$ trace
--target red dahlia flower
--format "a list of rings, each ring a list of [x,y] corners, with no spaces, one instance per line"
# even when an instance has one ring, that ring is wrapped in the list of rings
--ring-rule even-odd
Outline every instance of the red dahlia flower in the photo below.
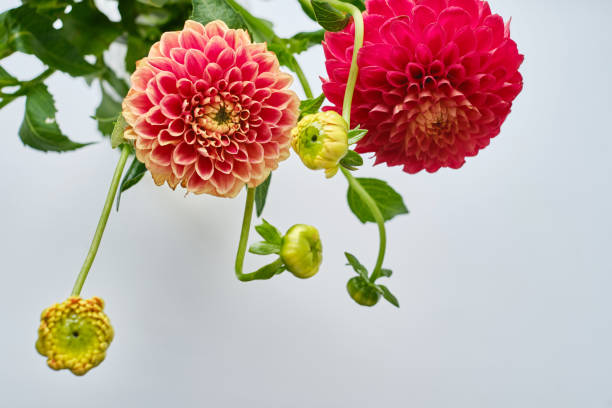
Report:
[[[377,164],[384,162],[391,166],[402,165],[407,173],[416,173],[424,169],[432,173],[443,167],[460,168],[468,156],[473,156],[490,143],[490,139],[499,134],[501,126],[511,109],[512,102],[522,89],[522,75],[517,71],[523,60],[514,41],[510,39],[509,25],[499,15],[491,14],[488,2],[480,0],[367,0],[364,16],[365,42],[359,53],[359,75],[352,107],[352,127],[358,124],[370,131],[358,144],[356,150],[361,153],[374,152]],[[350,25],[341,32],[326,34],[324,45],[329,80],[324,80],[323,89],[326,96],[335,106],[328,108],[340,112],[352,57],[354,25]]]
[[[252,44],[246,31],[229,29],[222,21],[214,21],[205,26],[193,21],[186,21],[183,31],[163,33],[160,41],[153,45],[147,57],[141,60],[131,78],[132,86],[123,104],[123,115],[130,127],[125,134],[126,138],[134,140],[137,158],[145,164],[158,186],[167,182],[173,190],[179,183],[189,191],[197,194],[204,193],[225,197],[235,197],[244,185],[254,187],[262,183],[281,161],[288,158],[291,138],[290,133],[298,118],[299,100],[296,94],[288,89],[293,77],[280,71],[276,55],[268,51],[265,44]]]

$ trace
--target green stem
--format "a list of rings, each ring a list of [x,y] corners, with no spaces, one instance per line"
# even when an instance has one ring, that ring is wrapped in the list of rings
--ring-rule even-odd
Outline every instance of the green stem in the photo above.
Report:
[[[361,198],[363,202],[367,205],[373,216],[378,226],[379,234],[379,250],[377,260],[369,281],[373,282],[380,276],[380,272],[383,264],[386,248],[386,238],[385,221],[381,212],[373,198],[371,197],[363,187],[353,176],[350,171],[341,166],[340,168],[347,179],[349,184]]]
[[[350,127],[352,101],[358,74],[358,66],[357,62],[359,50],[362,48],[364,40],[364,23],[361,11],[354,5],[335,0],[324,0],[328,3],[339,10],[349,13],[352,15],[355,27],[355,33],[354,46],[351,66],[343,103],[342,116]]]
[[[282,272],[285,269],[281,269],[285,263],[279,258],[271,264],[265,266],[252,273],[242,273],[247,246],[252,217],[255,194],[255,188],[247,188],[247,195],[238,249],[235,262],[235,272],[236,276],[240,281],[244,282],[256,280],[262,280],[269,279],[278,273]]]
[[[20,87],[16,92],[7,94],[0,92],[0,97],[2,97],[2,101],[0,101],[0,109],[7,105],[19,97],[27,94],[29,89],[34,86],[45,80],[54,73],[55,73],[55,69],[49,68],[33,79],[28,81],[24,81],[19,83]]]
[[[351,66],[343,103],[343,107],[342,116],[350,127],[350,122],[352,102],[359,69],[357,61],[359,50],[362,48],[364,39],[364,26],[363,17],[360,10],[355,6],[335,0],[325,0],[331,5],[341,11],[347,12],[351,14],[353,18],[355,26],[355,33],[354,46]],[[358,181],[354,178],[350,171],[342,166],[340,168],[347,179],[349,185],[353,188],[370,210],[378,226],[379,234],[379,250],[377,260],[369,279],[372,283],[380,276],[380,272],[383,264],[386,248],[386,232],[384,223],[385,221],[379,208],[374,200]]]
[[[123,171],[128,158],[130,154],[130,149],[128,145],[123,145],[120,158],[117,164],[100,218],[88,253],[72,290],[72,296],[79,296],[90,269],[96,256],[112,207]]]
[[[313,98],[313,94],[308,81],[301,67],[293,57],[294,61],[294,71],[297,75],[301,85],[303,89],[306,96],[306,98],[311,99]]]

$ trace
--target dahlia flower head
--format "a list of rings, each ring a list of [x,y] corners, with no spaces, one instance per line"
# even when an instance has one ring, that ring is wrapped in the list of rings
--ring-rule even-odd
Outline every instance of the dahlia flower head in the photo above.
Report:
[[[358,124],[369,131],[354,149],[360,153],[374,152],[377,162],[393,166],[402,165],[405,172],[414,173],[424,170],[433,173],[442,167],[459,168],[465,163],[465,158],[476,154],[490,143],[490,139],[498,135],[502,124],[510,112],[513,101],[522,89],[523,79],[518,70],[524,58],[518,51],[516,43],[510,38],[509,21],[505,24],[501,16],[492,14],[488,2],[480,0],[367,0],[364,16],[365,32],[364,46],[358,53],[359,74],[352,105],[351,128]],[[326,33],[324,47],[328,80],[323,80],[323,91],[334,106],[325,108],[340,112],[353,53],[354,27],[352,22],[342,32]]]
[[[280,71],[278,59],[264,44],[252,43],[247,31],[230,29],[221,21],[213,21],[204,26],[196,21],[186,21],[183,31],[163,33],[160,41],[153,45],[148,55],[137,63],[137,67],[131,78],[131,88],[123,103],[123,115],[128,125],[124,138],[133,141],[137,158],[146,165],[157,185],[167,183],[173,189],[179,184],[195,194],[206,193],[223,197],[235,197],[245,185],[254,187],[262,183],[280,162],[289,156],[291,130],[296,124],[299,108],[299,98],[289,87],[293,81],[291,76]]]

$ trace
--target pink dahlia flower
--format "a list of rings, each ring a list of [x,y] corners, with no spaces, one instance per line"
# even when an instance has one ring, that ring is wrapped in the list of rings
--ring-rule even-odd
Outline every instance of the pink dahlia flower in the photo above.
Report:
[[[289,88],[293,77],[280,71],[277,57],[262,44],[253,44],[246,31],[229,29],[222,21],[214,21],[205,26],[193,21],[186,21],[183,31],[163,33],[160,41],[153,45],[147,57],[141,60],[131,78],[132,86],[123,104],[123,115],[130,127],[124,136],[134,141],[137,158],[145,164],[158,186],[167,182],[173,190],[179,183],[189,191],[197,194],[206,193],[223,197],[235,197],[244,185],[255,187],[264,181],[279,162],[289,156],[291,129],[296,125],[300,100]]]
[[[374,152],[378,163],[386,163],[391,166],[401,165],[407,173],[416,173],[424,169],[433,173],[442,167],[459,168],[464,164],[466,157],[475,155],[490,143],[490,139],[499,134],[501,126],[511,109],[512,102],[522,89],[523,81],[518,69],[523,60],[510,36],[509,25],[498,15],[492,14],[487,2],[480,0],[366,0],[365,27],[365,43],[359,54],[359,75],[352,107],[352,127],[358,124],[370,131],[358,144],[356,150],[361,153]],[[340,112],[352,57],[354,25],[350,25],[341,32],[326,34],[324,45],[329,80],[324,80],[323,89],[326,96],[335,106],[328,108]]]

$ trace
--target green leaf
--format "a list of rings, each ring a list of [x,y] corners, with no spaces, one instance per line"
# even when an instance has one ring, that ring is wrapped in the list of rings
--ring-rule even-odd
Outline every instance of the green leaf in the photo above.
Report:
[[[376,285],[385,299],[390,303],[398,308],[400,307],[397,299],[389,290],[386,286],[382,285]]]
[[[251,274],[249,280],[266,280],[271,278],[278,274],[279,274],[286,270],[286,268],[281,259],[279,259],[259,269],[255,272]]]
[[[95,117],[98,122],[98,128],[101,133],[106,136],[110,136],[113,132],[118,115],[120,114],[122,110],[121,103],[115,100],[104,88],[100,83],[102,98],[100,103],[95,112]]]
[[[127,51],[125,59],[125,67],[127,72],[132,73],[135,69],[135,65],[137,61],[141,59],[147,55],[151,46],[153,42],[144,40],[137,36],[129,35],[127,41]]]
[[[47,16],[43,16],[27,6],[23,6],[10,10],[0,15],[0,59],[17,51],[35,55],[44,63],[50,67],[63,71],[73,76],[81,76],[88,75],[98,72],[99,68],[87,63],[64,34],[52,26],[54,20]]]
[[[345,2],[350,3],[354,5],[359,8],[362,12],[366,9],[365,2],[364,0],[342,0]]]
[[[119,114],[118,116],[111,134],[111,145],[113,149],[126,142],[124,138],[124,134],[127,123],[124,118],[122,114]]]
[[[248,252],[259,255],[263,255],[278,254],[280,251],[280,245],[261,241],[263,242],[258,242],[251,245]]]
[[[146,173],[147,169],[144,164],[135,157],[134,158],[128,170],[124,176],[120,185],[119,190],[117,196],[117,202],[116,207],[118,211],[122,193],[137,184],[143,177]]]
[[[314,114],[318,112],[325,99],[325,95],[321,94],[320,96],[315,98],[303,100],[300,103],[299,110],[300,108],[300,114],[299,119],[301,119],[305,116],[309,114]]]
[[[312,5],[317,22],[327,31],[335,32],[340,31],[346,27],[350,20],[350,16],[334,8],[327,2],[319,0],[312,0]]]
[[[271,182],[272,172],[268,177],[263,183],[256,187],[255,194],[256,213],[259,218],[263,212],[265,206],[269,188]]]
[[[383,180],[368,178],[356,178],[356,181],[362,186],[375,202],[382,214],[385,221],[387,221],[398,215],[409,213],[400,194],[398,193]],[[371,222],[376,222],[367,205],[353,188],[349,187],[347,194],[347,198],[350,209],[362,223]]]
[[[12,86],[20,84],[19,83],[19,81],[8,73],[5,69],[0,66],[0,88],[8,86]]]
[[[366,129],[361,129],[358,124],[358,126],[348,132],[348,144],[351,145],[355,144],[361,140],[368,132],[368,130]]]
[[[279,231],[275,227],[270,224],[263,218],[263,223],[255,227],[255,228],[258,233],[266,242],[277,245],[281,245],[282,237]]]
[[[223,20],[230,28],[237,29],[248,29],[247,24],[243,17],[233,8],[227,0],[193,0],[193,13],[191,17],[192,20],[205,24],[215,20]]]
[[[345,251],[345,255],[349,263],[357,273],[358,274],[364,279],[369,282],[367,269],[361,264],[355,256]]]
[[[348,150],[346,155],[341,159],[340,164],[346,168],[350,169],[348,170],[353,170],[357,167],[363,165],[363,158],[357,153],[351,150]]]
[[[391,277],[393,272],[389,269],[381,269],[380,272],[380,276],[383,277]]]
[[[74,45],[81,55],[101,55],[122,32],[121,26],[119,24],[112,22],[102,13],[95,8],[91,7],[89,2],[85,1],[73,5],[69,14],[63,14],[62,20],[64,26],[58,31]]]
[[[71,4],[73,2],[70,0],[22,0],[22,4],[23,3],[31,7],[35,7],[38,11],[44,11],[62,9]]]
[[[311,3],[310,0],[298,0],[300,4],[301,7],[308,17],[315,21],[316,21],[316,17]]]
[[[28,89],[26,100],[24,119],[19,131],[19,135],[23,143],[35,149],[43,151],[54,151],[58,152],[74,150],[90,144],[77,143],[72,141],[62,133],[56,121],[56,110],[53,98],[44,84],[38,84]]]

